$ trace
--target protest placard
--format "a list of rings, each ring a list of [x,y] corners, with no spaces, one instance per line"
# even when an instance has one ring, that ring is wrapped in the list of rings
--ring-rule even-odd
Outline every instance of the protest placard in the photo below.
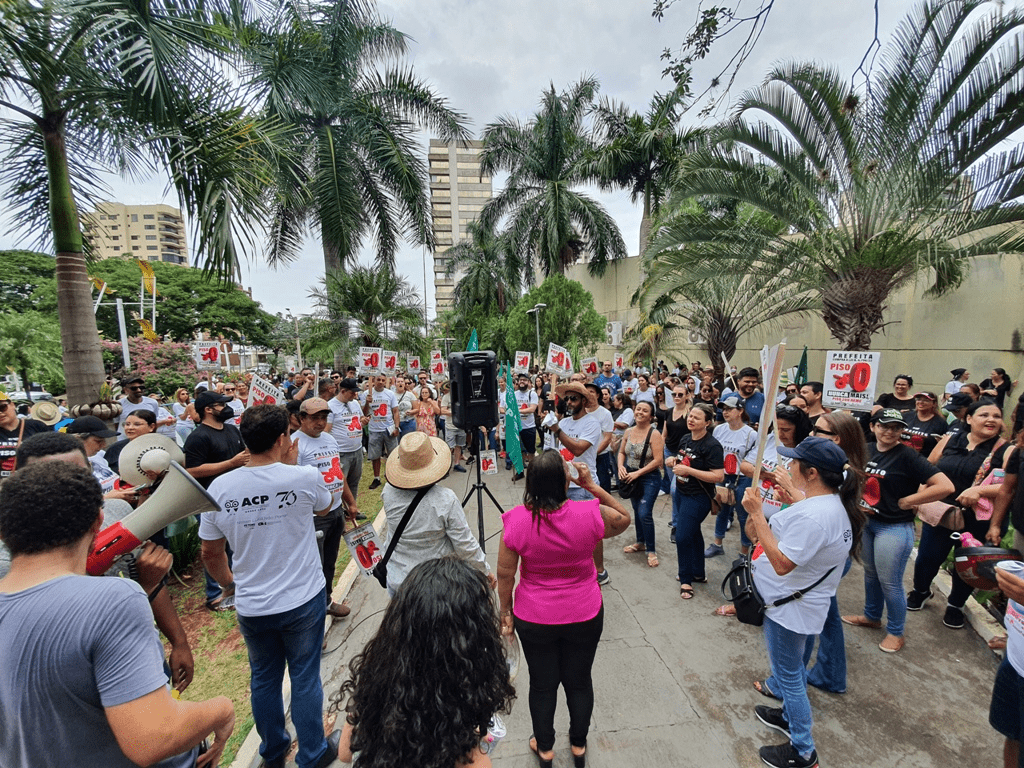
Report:
[[[219,347],[219,343],[215,341],[196,341],[193,347],[193,353],[196,365],[199,370],[218,370],[222,367]]]
[[[516,351],[514,359],[513,373],[528,373],[532,356],[530,352]]]
[[[262,376],[254,375],[250,385],[250,393],[247,405],[249,407],[262,404],[277,405],[284,404],[285,400],[284,392]]]
[[[480,451],[481,471],[482,473],[488,475],[496,475],[498,472],[496,452],[492,450]]]
[[[613,365],[616,370],[621,371],[625,365],[624,361],[624,357],[622,353],[616,353],[614,356],[614,360]]]
[[[855,351],[829,351],[826,356],[825,373],[823,380],[822,405],[827,408],[837,408],[862,411],[870,411],[875,401],[880,367],[881,352]]]
[[[344,539],[351,555],[351,559],[358,565],[364,576],[371,576],[374,567],[383,558],[384,552],[372,523],[366,523],[344,534]]]
[[[760,353],[762,377],[766,393],[774,393],[777,388],[782,369],[787,339],[783,339],[780,343],[770,349],[766,345]],[[752,487],[757,488],[759,486],[769,424],[774,420],[775,409],[771,405],[771,399],[767,398],[759,424],[758,435],[758,450],[754,466],[754,473],[752,479]]]
[[[600,370],[597,357],[592,357],[588,358],[581,359],[581,369],[583,373],[596,376]]]
[[[563,375],[569,375],[572,371],[572,363],[570,355],[567,349],[551,342],[549,346],[547,354],[545,370]]]
[[[380,374],[382,355],[383,351],[382,348],[365,347],[360,347],[357,368],[359,375],[364,375],[371,376]]]
[[[397,351],[382,350],[383,372],[387,375],[394,375],[397,369]]]
[[[415,377],[421,369],[419,356],[407,356],[407,371]]]

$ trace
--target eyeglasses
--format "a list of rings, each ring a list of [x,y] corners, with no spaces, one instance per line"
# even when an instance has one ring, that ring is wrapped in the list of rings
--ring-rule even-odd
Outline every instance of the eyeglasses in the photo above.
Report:
[[[776,407],[776,414],[780,416],[787,417],[791,417],[795,416],[800,410],[794,406],[788,405],[784,405]]]
[[[339,376],[341,375],[335,374],[331,376],[332,381],[333,380],[339,380],[343,377]]]
[[[812,433],[817,436],[837,437],[839,435],[835,432],[820,428],[816,426],[812,428]]]
[[[569,395],[565,398],[567,402],[582,402],[583,398],[579,395]]]
[[[888,423],[876,422],[878,427],[883,430],[896,431],[902,431],[906,425],[902,423]]]
[[[236,391],[236,389],[232,387],[233,388],[228,388],[226,387],[224,391],[226,392],[224,393],[232,393]]]
[[[682,398],[686,396],[686,393],[672,393],[672,397],[675,398]]]

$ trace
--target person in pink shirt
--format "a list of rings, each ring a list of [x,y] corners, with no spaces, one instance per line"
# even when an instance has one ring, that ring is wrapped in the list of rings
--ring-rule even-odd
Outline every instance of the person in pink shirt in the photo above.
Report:
[[[559,683],[563,684],[570,715],[569,733],[575,768],[585,767],[586,742],[594,701],[591,670],[603,627],[603,604],[592,553],[603,539],[619,535],[629,527],[632,518],[619,501],[599,487],[584,463],[574,463],[575,482],[595,497],[584,502],[567,499],[570,468],[556,450],[544,451],[527,466],[524,503],[502,514],[504,527],[498,558],[498,587],[503,633],[510,635],[515,628],[530,672],[530,708],[534,734],[530,744],[543,768],[550,768],[554,755],[554,719]],[[520,577],[513,604],[513,588],[517,567]]]

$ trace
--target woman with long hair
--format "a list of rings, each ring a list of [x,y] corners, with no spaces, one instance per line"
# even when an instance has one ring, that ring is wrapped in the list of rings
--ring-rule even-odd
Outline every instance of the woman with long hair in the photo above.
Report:
[[[741,502],[746,490],[751,484],[758,447],[758,434],[747,424],[748,418],[741,399],[736,395],[730,395],[720,404],[724,423],[714,427],[714,438],[723,445],[725,466],[725,486],[734,496],[734,503],[722,505],[716,517],[713,543],[703,552],[706,559],[724,554],[723,540],[735,513],[739,521],[741,540],[741,554],[747,554],[751,543],[745,532],[746,514]]]
[[[413,568],[390,602],[377,633],[351,663],[351,677],[342,685],[341,692],[350,696],[337,757],[347,763],[358,757],[358,768],[390,768],[394,766],[418,766],[444,768],[491,766],[491,761],[481,746],[494,713],[508,712],[515,697],[492,593],[484,573],[454,556],[425,561]]]
[[[175,429],[179,444],[183,445],[188,436],[196,428],[199,418],[186,388],[177,388],[172,405],[173,414],[176,419]]]
[[[761,747],[760,756],[768,766],[817,766],[804,659],[805,647],[813,636],[821,632],[847,558],[858,553],[864,521],[860,503],[861,482],[858,473],[849,466],[847,456],[839,445],[824,437],[811,436],[793,448],[778,447],[779,454],[792,460],[789,470],[796,502],[774,514],[769,522],[764,516],[760,495],[751,488],[743,499],[758,546],[752,558],[753,583],[768,606],[764,618],[764,633],[770,664],[784,707],[755,706],[755,716],[767,726],[789,734],[789,743]],[[803,595],[776,607],[771,604],[798,593]]]
[[[617,455],[618,475],[620,482],[636,482],[639,486],[630,499],[632,503],[636,530],[636,542],[623,548],[625,553],[646,552],[648,567],[657,567],[659,563],[655,543],[655,529],[653,519],[653,506],[661,486],[660,470],[664,462],[663,438],[654,425],[654,410],[651,403],[644,401],[637,404],[632,414],[636,424],[625,431]],[[625,395],[616,397],[629,398]]]
[[[602,540],[622,533],[630,524],[630,515],[620,503],[598,485],[584,462],[567,465],[557,451],[542,451],[527,467],[524,503],[503,514],[504,527],[498,555],[498,589],[503,629],[509,635],[515,628],[530,672],[529,703],[534,735],[529,746],[543,768],[552,768],[555,737],[554,720],[559,684],[563,687],[570,716],[569,735],[575,768],[585,767],[587,738],[595,699],[591,671],[603,627],[603,603],[594,560],[594,549]],[[571,501],[567,495],[571,472],[577,473],[576,483],[595,497],[584,501]],[[512,601],[517,568],[520,578]]]
[[[980,387],[982,395],[991,398],[1001,410],[1004,408],[1006,394],[1011,391],[1013,386],[1004,368],[993,368],[989,378],[982,381]]]
[[[436,416],[440,414],[440,406],[433,396],[432,390],[427,386],[422,386],[419,391],[419,398],[411,406],[409,413],[415,420],[417,430],[426,434],[431,437],[437,437]]]

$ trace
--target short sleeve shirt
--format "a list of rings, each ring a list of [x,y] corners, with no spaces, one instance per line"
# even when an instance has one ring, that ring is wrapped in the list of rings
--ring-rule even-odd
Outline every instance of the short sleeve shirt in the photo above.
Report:
[[[154,417],[159,417],[159,405],[155,399],[149,397],[143,396],[139,403],[133,403],[126,397],[119,400],[122,410],[121,414],[117,418],[118,430],[118,434],[121,438],[125,436],[123,425],[126,417],[136,410],[148,410],[154,414]]]
[[[325,484],[332,497],[331,509],[336,510],[341,506],[343,499],[343,494],[345,483],[343,470],[341,465],[337,442],[330,434],[322,433],[314,438],[300,431],[295,434],[295,440],[298,444],[298,452],[297,465],[302,466],[315,466],[322,476]]]
[[[13,430],[0,429],[0,482],[14,471],[16,460],[16,453],[19,443],[33,435],[41,432],[52,431],[51,427],[40,421],[32,419],[20,420]]]
[[[915,514],[913,510],[901,510],[898,505],[899,499],[916,493],[920,485],[924,484],[933,476],[939,473],[939,469],[930,463],[911,447],[899,444],[887,451],[879,451],[875,443],[869,443],[870,457],[865,468],[867,476],[862,497],[867,506],[876,513],[871,517],[881,523],[896,523],[913,522]]]
[[[538,405],[539,401],[536,391],[532,388],[525,392],[516,389],[514,393],[518,406],[519,404],[522,429],[528,429],[535,428],[536,424],[535,412],[523,413],[523,408],[526,407]]]
[[[393,411],[397,409],[398,405],[397,398],[392,390],[384,389],[378,393],[375,389],[371,389],[368,394],[369,402],[369,432],[389,432],[395,428]]]
[[[758,444],[757,434],[752,428],[745,424],[741,425],[739,429],[734,430],[730,428],[728,424],[721,424],[715,428],[713,435],[718,442],[722,445],[725,471],[727,476],[738,476],[740,472],[740,464],[745,461],[753,464],[756,460]]]
[[[706,471],[724,469],[724,453],[722,445],[709,430],[701,440],[694,440],[691,433],[687,433],[680,441],[677,453],[680,462],[697,470]],[[715,494],[714,483],[708,483],[691,476],[683,478],[676,476],[676,492],[685,495],[700,495],[705,494],[711,498]]]
[[[187,437],[183,450],[186,461],[186,468],[192,468],[207,464],[225,462],[244,450],[244,444],[237,428],[226,423],[221,430],[202,423]],[[211,477],[195,478],[203,487],[208,488],[215,478]]]
[[[355,398],[346,403],[342,402],[336,398],[332,398],[328,403],[331,412],[328,418],[328,423],[331,427],[331,436],[335,439],[340,453],[349,453],[361,449],[363,432],[361,419],[363,415],[362,409]]]
[[[602,433],[614,433],[614,420],[610,412],[602,406],[598,406],[596,410],[591,413],[597,419],[601,426]],[[610,453],[611,449],[611,441],[601,453]],[[603,439],[603,435],[601,440],[599,440],[599,444]]]
[[[581,462],[586,464],[591,473],[592,477],[597,477],[596,459],[597,455],[597,448],[602,438],[602,429],[600,423],[594,414],[588,413],[577,419],[567,417],[560,420],[559,425],[560,432],[559,437],[563,434],[575,439],[587,441],[590,445],[582,454],[571,460]]]

